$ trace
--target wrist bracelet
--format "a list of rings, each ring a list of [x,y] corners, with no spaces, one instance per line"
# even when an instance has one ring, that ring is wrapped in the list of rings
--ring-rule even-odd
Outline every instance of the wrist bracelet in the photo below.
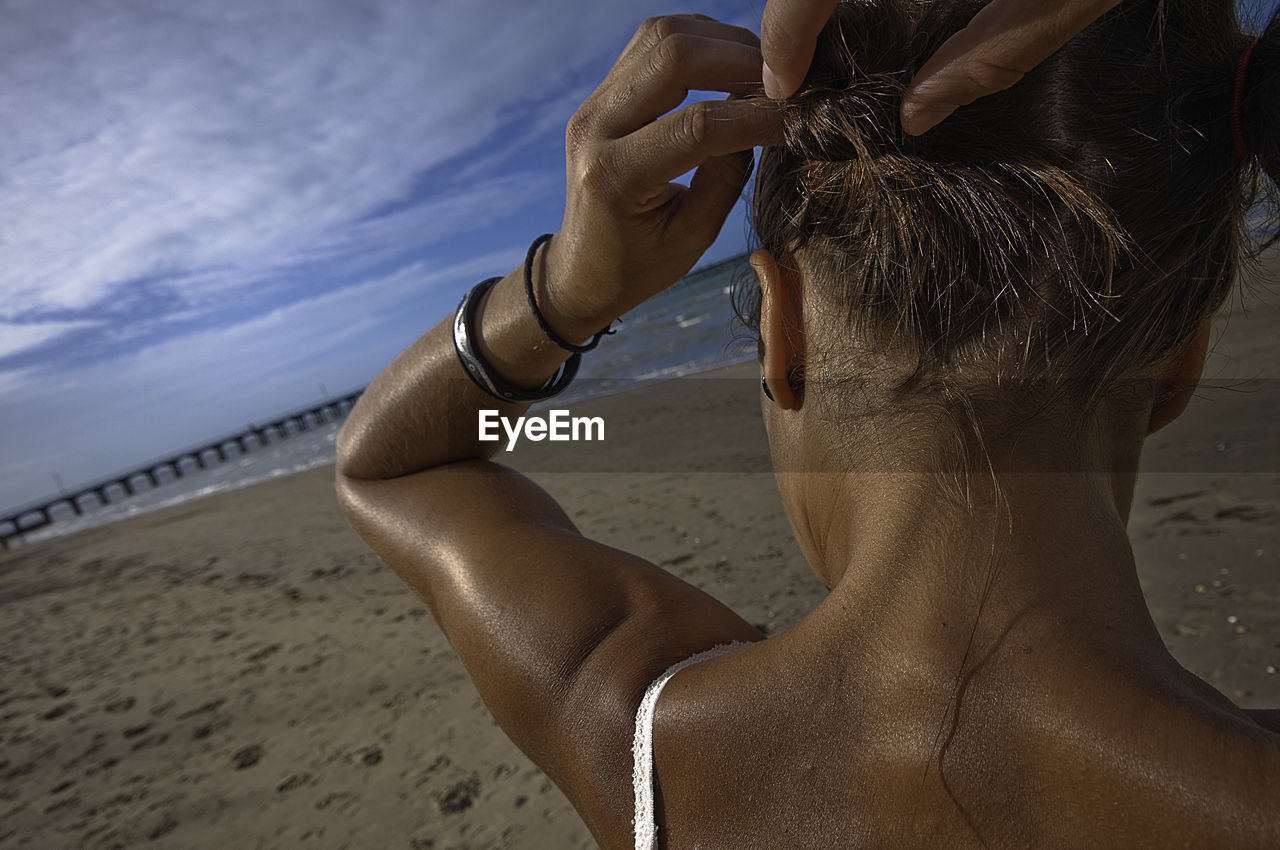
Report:
[[[578,371],[581,355],[574,353],[540,389],[527,389],[516,386],[502,378],[480,355],[476,346],[475,315],[480,298],[502,278],[494,277],[477,284],[465,294],[455,315],[453,326],[454,345],[459,361],[470,378],[480,389],[499,400],[516,403],[537,401],[553,397],[565,389],[573,379]]]
[[[577,354],[593,350],[599,343],[603,336],[616,333],[611,323],[593,337],[590,342],[582,345],[576,345],[562,338],[547,322],[538,308],[534,292],[532,276],[532,267],[538,248],[552,239],[553,234],[543,234],[534,240],[527,254],[524,269],[524,284],[527,301],[539,326],[551,341],[561,348]]]

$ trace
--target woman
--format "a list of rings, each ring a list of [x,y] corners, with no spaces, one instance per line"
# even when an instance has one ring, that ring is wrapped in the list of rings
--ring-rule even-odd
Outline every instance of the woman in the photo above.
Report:
[[[403,353],[368,390],[340,435],[338,491],[351,522],[431,609],[503,730],[563,789],[602,846],[713,847],[1280,847],[1280,726],[1274,713],[1241,711],[1170,658],[1144,606],[1125,529],[1142,441],[1183,409],[1204,365],[1209,320],[1231,290],[1243,217],[1258,164],[1274,167],[1280,26],[1251,45],[1227,0],[1130,1],[1107,15],[1010,90],[976,102],[919,139],[901,134],[896,112],[915,69],[982,6],[970,0],[843,2],[824,31],[804,87],[776,108],[759,100],[762,58],[751,33],[696,16],[648,21],[568,127],[569,200],[562,229],[520,269],[475,288],[458,311]],[[583,538],[553,500],[527,479],[488,460],[498,444],[477,440],[478,410],[522,413],[518,399],[554,393],[612,320],[681,277],[712,240],[747,179],[754,145],[765,145],[755,195],[757,312],[762,354],[761,402],[781,495],[801,549],[831,594],[796,627],[770,640],[715,600],[643,560]],[[694,87],[732,95],[670,113]],[[667,182],[698,165],[687,189]]]

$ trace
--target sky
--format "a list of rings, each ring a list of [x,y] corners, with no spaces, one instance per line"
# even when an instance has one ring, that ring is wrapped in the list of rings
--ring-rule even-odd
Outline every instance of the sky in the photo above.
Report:
[[[5,141],[0,147],[0,511],[56,494],[53,473],[72,488],[296,407],[363,386],[419,335],[452,311],[465,288],[519,265],[533,236],[558,229],[564,206],[563,130],[569,116],[604,76],[642,19],[672,11],[699,12],[757,30],[764,1],[610,0],[0,0],[0,113],[5,119]],[[746,226],[741,204],[704,260],[715,261],[746,249]]]
[[[563,132],[570,115],[606,73],[642,19],[671,9],[654,0],[203,0],[0,0],[0,111],[7,129],[0,150],[0,511],[56,493],[53,472],[71,487],[295,408],[365,385],[415,338],[452,311],[465,288],[517,266],[535,235],[558,229],[564,206]],[[682,2],[682,9],[757,28],[764,3]],[[745,248],[745,225],[739,212],[707,260],[733,255]]]

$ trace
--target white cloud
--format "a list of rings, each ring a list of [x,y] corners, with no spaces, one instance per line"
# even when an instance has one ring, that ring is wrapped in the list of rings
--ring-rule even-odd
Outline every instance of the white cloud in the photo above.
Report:
[[[442,269],[430,269],[420,262],[385,276],[355,284],[282,307],[246,321],[149,346],[91,370],[118,375],[140,393],[153,386],[173,387],[189,369],[201,372],[201,394],[253,383],[259,375],[284,371],[294,363],[317,358],[360,331],[376,326],[377,319],[400,311],[405,301],[445,281],[468,280],[494,270],[506,271],[520,263],[523,251],[502,250]],[[440,316],[422,316],[421,332],[425,332]]]
[[[562,190],[560,166],[518,159],[532,140],[551,141],[642,18],[670,10],[665,0],[194,0],[0,0],[0,114],[7,118],[0,153],[0,355],[26,353],[91,325],[71,318],[107,318],[94,334],[126,353],[67,369],[49,358],[0,373],[0,505],[49,489],[48,468],[80,481],[302,402],[318,380],[338,391],[366,380],[439,317],[425,313],[422,293],[434,287],[452,291],[520,263],[531,232],[493,253],[440,269],[427,262],[369,280],[370,269],[395,268],[411,250],[447,243],[453,258],[463,237]],[[324,270],[314,296],[236,323],[146,345],[160,329],[198,325],[229,304],[280,302],[257,296],[273,279]],[[424,172],[451,161],[452,169],[432,197],[417,197]],[[159,279],[168,287],[154,306],[130,282]],[[715,13],[706,0],[693,0],[691,10]]]
[[[48,322],[38,323],[16,323],[0,321],[0,359],[23,351],[35,348],[73,331],[95,325],[95,322],[81,321]],[[0,380],[0,393],[4,383]]]
[[[13,369],[0,371],[0,397],[22,387],[28,385],[31,379],[38,371],[34,368],[27,368],[23,369]]]
[[[0,506],[22,502],[47,488],[48,463],[31,468],[28,457],[55,457],[68,482],[97,478],[127,464],[238,427],[251,420],[311,402],[316,382],[324,381],[337,393],[367,381],[417,336],[443,317],[425,312],[417,319],[405,305],[421,307],[422,293],[444,285],[459,286],[515,267],[524,257],[520,247],[480,256],[448,267],[433,269],[422,263],[288,305],[231,326],[202,331],[69,371],[49,372],[34,368],[0,372],[0,461]],[[388,327],[396,317],[403,327],[390,336]]]
[[[404,195],[416,175],[470,149],[492,133],[517,105],[556,94],[561,74],[595,54],[602,38],[616,38],[645,14],[648,3],[458,3],[379,0],[169,3],[158,0],[12,2],[3,7],[7,48],[0,56],[0,113],[11,117],[0,153],[0,317],[90,307],[131,280],[191,272],[173,284],[185,300],[196,304],[260,282],[264,276],[353,238],[403,246],[404,231],[414,230],[419,243],[445,237],[460,218],[431,207],[347,229],[361,214]]]

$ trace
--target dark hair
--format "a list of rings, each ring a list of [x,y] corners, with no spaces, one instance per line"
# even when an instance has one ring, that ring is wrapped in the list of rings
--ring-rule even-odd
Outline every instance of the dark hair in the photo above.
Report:
[[[889,389],[891,399],[904,400],[929,388],[980,396],[979,388],[1028,382],[1067,393],[1076,402],[1093,402],[1118,379],[1178,351],[1230,295],[1243,247],[1255,252],[1273,240],[1246,218],[1280,165],[1276,128],[1280,119],[1280,29],[1274,16],[1252,53],[1243,90],[1242,129],[1252,157],[1242,161],[1235,152],[1231,110],[1239,61],[1253,39],[1243,33],[1232,0],[1126,0],[1005,92],[977,100],[920,138],[904,135],[897,114],[912,72],[986,4],[983,0],[843,0],[822,34],[811,70],[799,92],[781,105],[786,142],[762,153],[753,203],[753,224],[760,242],[785,267],[804,271],[807,297],[846,316],[870,344],[908,358]],[[758,328],[759,292],[738,292],[738,311],[750,328]]]

